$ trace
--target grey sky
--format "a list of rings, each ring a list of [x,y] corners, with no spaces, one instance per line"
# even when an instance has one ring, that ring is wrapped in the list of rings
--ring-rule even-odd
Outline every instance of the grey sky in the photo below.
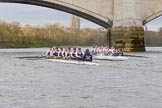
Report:
[[[60,25],[69,26],[71,16],[72,15],[61,11],[60,11],[48,8],[36,6],[21,4],[0,3],[0,19],[1,21],[14,22],[14,21],[19,22],[23,25],[27,24],[36,25],[43,25],[49,23],[59,23]],[[81,19],[81,27],[93,27],[91,28],[97,27],[101,27],[96,24],[91,22],[84,19]]]
[[[36,25],[41,25],[49,23],[59,23],[60,25],[69,26],[69,22],[70,20],[71,14],[70,14],[55,10],[43,7],[33,6],[32,5],[16,4],[0,3],[0,19],[1,21],[12,22],[19,22],[23,25],[27,24]],[[162,17],[160,17],[147,24],[148,30],[158,30],[159,27],[162,27]],[[99,28],[100,26],[97,25],[91,22],[84,19],[81,19],[81,27]]]
[[[151,30],[158,31],[159,27],[162,27],[162,16],[161,16],[157,18],[147,24],[148,30]]]

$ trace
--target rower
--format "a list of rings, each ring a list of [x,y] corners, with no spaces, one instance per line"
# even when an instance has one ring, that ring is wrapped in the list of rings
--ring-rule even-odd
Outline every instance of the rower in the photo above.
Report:
[[[76,59],[78,60],[82,60],[84,54],[81,50],[81,48],[78,48],[76,55]]]
[[[65,59],[69,59],[70,57],[70,49],[72,48],[68,47],[70,48],[65,48],[65,50],[64,55]]]
[[[97,51],[96,53],[97,47],[97,45],[95,48],[95,45],[92,49],[92,55],[96,55]]]
[[[60,58],[64,57],[64,50],[61,46],[59,53],[59,57],[62,57]]]
[[[117,50],[118,55],[124,56],[122,55],[124,55],[121,47],[120,46]]]
[[[89,51],[89,49],[86,49],[85,53],[83,57],[83,61],[87,61],[92,62],[92,56]]]
[[[77,48],[73,48],[73,51],[71,53],[71,59],[76,60],[76,52],[77,54],[76,49]]]
[[[59,52],[60,54],[59,49],[57,46],[55,50],[53,53],[53,55],[55,58],[59,58]]]
[[[112,51],[112,56],[118,56],[117,49],[117,47],[114,47]]]
[[[52,48],[48,48],[50,49],[46,52],[46,57],[50,57],[52,54]]]

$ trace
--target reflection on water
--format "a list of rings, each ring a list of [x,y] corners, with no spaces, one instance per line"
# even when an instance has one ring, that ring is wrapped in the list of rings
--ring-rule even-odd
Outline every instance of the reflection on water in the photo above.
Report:
[[[161,108],[162,94],[162,53],[128,53],[137,56],[137,57],[129,57],[129,59],[124,61],[95,61],[100,63],[100,66],[80,65],[48,62],[47,60],[43,59],[21,59],[16,57],[21,57],[41,55],[44,54],[47,49],[46,48],[42,49],[0,49],[0,108]],[[143,57],[138,57],[139,56],[145,56]]]

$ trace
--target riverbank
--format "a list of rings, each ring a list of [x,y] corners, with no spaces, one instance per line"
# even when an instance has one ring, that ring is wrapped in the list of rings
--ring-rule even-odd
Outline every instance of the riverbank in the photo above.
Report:
[[[31,43],[33,42],[23,42],[25,43],[21,42],[1,42],[0,44],[0,48],[38,48],[43,47],[52,46],[52,44],[43,42]]]
[[[38,42],[34,43],[28,42],[24,43],[20,43],[16,42],[18,43],[14,42],[16,43],[6,42],[0,42],[0,49],[11,48],[36,48],[49,47],[58,46],[65,47],[69,46],[70,48],[70,46],[75,47],[91,47],[94,45],[89,45],[79,44],[81,45],[71,44],[63,45],[57,44],[59,45],[56,44],[44,42]]]

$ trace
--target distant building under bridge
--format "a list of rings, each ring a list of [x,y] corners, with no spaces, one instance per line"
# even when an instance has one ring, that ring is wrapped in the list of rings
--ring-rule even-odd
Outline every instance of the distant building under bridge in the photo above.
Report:
[[[70,22],[70,28],[75,31],[76,30],[80,30],[80,17],[78,17],[74,15],[72,15]]]

